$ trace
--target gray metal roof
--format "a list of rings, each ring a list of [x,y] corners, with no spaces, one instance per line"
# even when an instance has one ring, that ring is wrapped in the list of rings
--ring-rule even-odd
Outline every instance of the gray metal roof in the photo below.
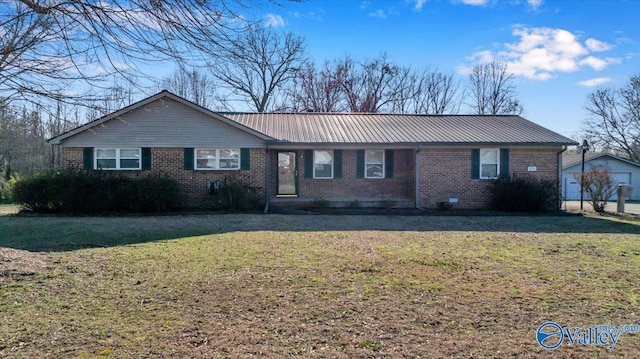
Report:
[[[226,117],[256,131],[281,141],[297,143],[316,143],[397,144],[410,143],[433,144],[492,144],[540,144],[575,145],[575,141],[556,133],[519,116],[439,115],[356,114],[340,113],[221,113]]]
[[[585,155],[585,162],[598,159],[603,157],[607,157],[630,164],[636,166],[640,166],[640,164],[608,153],[594,152],[586,152]],[[576,154],[564,154],[562,157],[562,167],[563,169],[571,167],[577,164],[581,164],[582,160],[582,153]]]

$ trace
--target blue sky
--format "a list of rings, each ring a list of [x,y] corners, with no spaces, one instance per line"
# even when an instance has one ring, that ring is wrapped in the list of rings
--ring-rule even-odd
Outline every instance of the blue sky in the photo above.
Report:
[[[633,75],[640,73],[640,1],[507,0],[422,0],[370,1],[309,0],[301,2],[285,2],[260,10],[266,24],[305,36],[309,56],[319,62],[334,59],[348,54],[357,59],[374,57],[384,50],[395,63],[420,68],[436,68],[445,73],[458,74],[460,81],[465,81],[469,68],[481,61],[500,60],[508,63],[516,78],[516,85],[519,97],[525,108],[524,117],[566,136],[577,135],[583,126],[582,122],[587,114],[584,109],[587,94],[602,86],[620,87]]]

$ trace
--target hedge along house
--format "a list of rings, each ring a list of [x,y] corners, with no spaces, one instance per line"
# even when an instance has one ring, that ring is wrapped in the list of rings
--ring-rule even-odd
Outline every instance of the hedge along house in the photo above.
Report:
[[[440,202],[451,202],[455,208],[476,209],[486,206],[488,198],[487,183],[501,174],[527,175],[556,181],[560,179],[562,150],[576,142],[517,116],[349,114],[345,113],[313,113],[245,114],[212,112],[165,90],[151,97],[51,139],[50,143],[61,147],[61,167],[76,167],[88,170],[116,170],[132,175],[165,174],[180,182],[183,207],[207,206],[211,185],[224,180],[228,176],[238,176],[265,197],[265,212],[270,205],[299,206],[320,198],[342,206],[355,201],[362,205],[393,204],[398,207],[434,208]]]

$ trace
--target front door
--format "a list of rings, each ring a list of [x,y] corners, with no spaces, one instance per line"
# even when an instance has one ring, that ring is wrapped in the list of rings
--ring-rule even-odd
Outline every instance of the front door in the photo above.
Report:
[[[277,189],[277,196],[295,196],[298,194],[297,185],[297,174],[296,153],[292,151],[283,151],[278,153],[278,166]]]

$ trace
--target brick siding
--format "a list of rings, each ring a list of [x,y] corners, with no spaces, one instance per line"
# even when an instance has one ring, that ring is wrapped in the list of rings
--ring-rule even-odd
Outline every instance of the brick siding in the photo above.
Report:
[[[356,178],[356,150],[342,150],[342,179],[309,179],[304,177],[305,169],[304,150],[297,150],[298,178],[298,193],[300,198],[349,201],[357,199],[383,199],[388,198],[413,200],[415,189],[414,183],[415,179],[414,172],[414,150],[394,150],[394,167],[393,178],[368,179],[362,178]],[[271,157],[272,168],[271,172],[271,192],[273,198],[277,195],[277,150],[271,150]]]
[[[299,198],[349,201],[357,199],[370,199],[401,198],[413,201],[415,192],[415,151],[411,149],[394,150],[394,177],[389,179],[374,179],[356,178],[356,150],[343,150],[343,175],[341,179],[304,179],[305,167],[304,150],[297,150]],[[425,208],[435,208],[440,201],[448,202],[451,197],[458,198],[459,202],[453,206],[459,209],[478,209],[486,207],[488,196],[487,185],[491,180],[471,179],[471,148],[423,148],[417,155],[420,168],[419,179],[419,205]],[[183,170],[183,148],[152,148],[152,171],[117,171],[135,176],[153,174],[165,174],[177,180],[180,185],[182,203],[184,207],[208,207],[207,183],[211,181],[222,181],[227,176],[237,176],[256,188],[260,194],[264,196],[266,153],[265,149],[251,149],[250,171],[223,171]],[[556,149],[539,149],[511,148],[510,152],[509,169],[511,174],[523,175],[527,174],[539,178],[557,180],[558,155]],[[62,152],[62,163],[64,167],[82,168],[83,156],[83,148],[66,148]],[[274,198],[277,193],[277,150],[270,150],[270,171],[271,194]],[[538,169],[534,172],[528,171],[529,166],[534,166]]]
[[[419,202],[420,206],[426,208],[435,208],[440,201],[448,202],[450,198],[458,198],[458,203],[454,204],[454,208],[463,209],[478,209],[485,208],[488,202],[489,194],[487,187],[491,180],[471,179],[471,149],[425,148],[420,151],[418,155],[420,165],[419,186],[420,197]],[[511,148],[509,152],[509,173],[519,175],[529,175],[540,179],[557,180],[558,174],[558,162],[557,149],[524,149]],[[528,166],[537,166],[537,172],[528,172]]]
[[[181,205],[186,208],[203,208],[209,206],[207,186],[209,182],[222,181],[228,176],[235,176],[256,189],[261,197],[264,197],[265,161],[265,149],[250,149],[250,170],[228,170],[224,171],[208,170],[184,170],[184,148],[152,148],[151,155],[151,171],[140,170],[132,171],[118,171],[116,172],[133,176],[160,175],[166,175],[178,181],[180,187]],[[83,148],[73,148],[65,147],[63,151],[63,165],[67,168],[82,168],[83,160]]]

